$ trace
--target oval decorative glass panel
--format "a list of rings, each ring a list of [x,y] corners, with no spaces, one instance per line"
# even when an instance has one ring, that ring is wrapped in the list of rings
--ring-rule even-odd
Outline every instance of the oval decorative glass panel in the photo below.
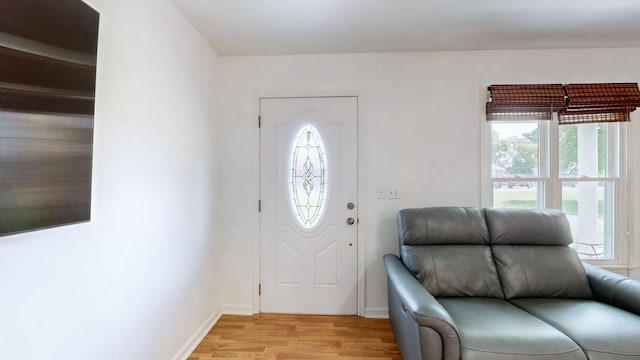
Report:
[[[300,225],[307,230],[314,228],[320,221],[325,210],[328,185],[327,181],[328,169],[325,148],[317,129],[311,125],[304,125],[294,138],[289,169],[290,186],[289,191],[292,209]]]

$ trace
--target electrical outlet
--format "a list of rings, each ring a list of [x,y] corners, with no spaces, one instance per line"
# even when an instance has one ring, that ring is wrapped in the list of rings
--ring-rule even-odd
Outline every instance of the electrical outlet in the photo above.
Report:
[[[378,188],[377,186],[377,198],[380,199],[385,199],[387,196],[388,191],[388,187],[379,186]]]

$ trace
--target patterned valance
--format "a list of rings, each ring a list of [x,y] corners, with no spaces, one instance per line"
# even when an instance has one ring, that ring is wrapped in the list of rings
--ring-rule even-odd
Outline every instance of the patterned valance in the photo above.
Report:
[[[486,109],[487,113],[487,120],[496,120],[517,117],[517,118],[537,120],[551,120],[551,113],[561,111],[565,106],[563,86],[560,84],[530,84],[528,85],[491,85],[489,88],[489,94],[491,101],[487,103]]]
[[[486,120],[516,119],[529,120],[551,120],[553,112],[559,112],[559,124],[569,124],[599,122],[622,122],[630,120],[630,113],[640,106],[640,90],[637,83],[603,83],[599,84],[566,84],[492,85],[488,88],[489,100],[486,105]]]
[[[630,121],[630,112],[634,111],[640,104],[640,90],[637,83],[604,83],[600,84],[569,84],[564,87],[567,96],[566,107],[559,115],[559,124],[591,123],[592,122],[623,122]]]

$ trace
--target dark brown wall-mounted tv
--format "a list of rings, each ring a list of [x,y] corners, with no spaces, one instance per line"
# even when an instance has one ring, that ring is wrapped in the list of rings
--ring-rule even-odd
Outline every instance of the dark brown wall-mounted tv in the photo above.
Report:
[[[0,235],[89,221],[91,216],[91,190],[96,66],[99,14],[81,0],[0,0]]]

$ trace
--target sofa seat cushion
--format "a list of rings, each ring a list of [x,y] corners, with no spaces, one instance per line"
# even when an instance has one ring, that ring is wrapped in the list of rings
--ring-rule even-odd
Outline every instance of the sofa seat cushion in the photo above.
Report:
[[[461,360],[503,360],[556,359],[560,360],[577,359],[586,359],[580,347],[568,337],[552,326],[504,300],[487,298],[439,298],[438,300],[449,313],[457,325],[461,342]]]
[[[565,299],[522,299],[512,300],[513,304],[543,320],[561,331],[574,340],[585,352],[590,360],[619,360],[640,359],[640,316],[606,304],[591,300]]]

